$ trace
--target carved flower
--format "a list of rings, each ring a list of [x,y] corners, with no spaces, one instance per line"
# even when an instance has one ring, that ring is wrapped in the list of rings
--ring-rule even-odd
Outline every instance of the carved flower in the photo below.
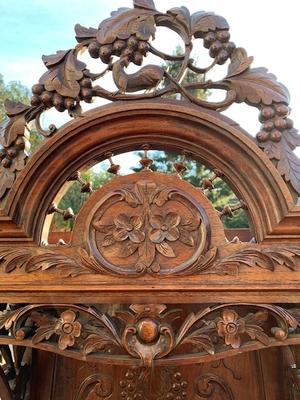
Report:
[[[165,218],[161,215],[155,215],[150,218],[150,224],[152,228],[149,233],[149,237],[152,242],[157,243],[162,243],[165,239],[169,241],[174,241],[178,240],[180,235],[178,227],[180,223],[181,217],[177,214],[173,212],[169,212],[165,217]]]
[[[226,345],[230,345],[234,348],[239,348],[241,342],[240,335],[246,332],[245,322],[243,319],[239,319],[238,315],[235,311],[226,309],[222,311],[222,316],[217,323],[217,328],[219,336],[224,338]]]
[[[117,242],[121,242],[127,239],[134,243],[140,243],[144,241],[145,237],[145,232],[140,231],[143,221],[139,216],[129,216],[125,214],[120,214],[114,219],[115,228],[113,232],[113,237]]]
[[[61,350],[65,350],[68,347],[72,347],[75,342],[75,337],[79,337],[81,333],[81,325],[76,319],[76,314],[71,310],[67,310],[62,313],[59,320],[56,322],[55,329],[55,333],[60,336],[59,338],[58,345]]]

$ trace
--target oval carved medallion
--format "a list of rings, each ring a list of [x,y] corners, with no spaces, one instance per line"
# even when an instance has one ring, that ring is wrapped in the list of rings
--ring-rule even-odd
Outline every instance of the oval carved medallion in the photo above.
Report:
[[[201,207],[188,192],[181,188],[182,181],[178,177],[165,175],[153,172],[132,174],[131,183],[121,177],[113,179],[115,189],[108,192],[102,188],[103,194],[97,206],[93,208],[88,236],[89,246],[94,257],[107,268],[116,272],[133,273],[151,272],[156,273],[163,273],[178,272],[185,269],[197,260],[208,246],[208,229],[206,215]]]

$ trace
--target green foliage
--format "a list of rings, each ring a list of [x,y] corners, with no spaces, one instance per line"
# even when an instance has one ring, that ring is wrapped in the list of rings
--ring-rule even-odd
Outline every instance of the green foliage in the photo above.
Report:
[[[223,180],[218,178],[214,182],[214,189],[208,192],[207,197],[215,208],[220,211],[227,205],[236,205],[239,201],[231,189]],[[186,172],[183,174],[183,178],[194,186],[200,188],[204,178],[211,178],[213,174],[212,171],[205,166],[193,160],[188,160],[184,163],[187,168]],[[167,173],[175,173],[174,163],[180,161],[180,155],[173,153],[166,153],[162,151],[153,151],[152,156],[155,162],[152,167],[152,170]],[[237,228],[248,228],[249,226],[247,215],[244,210],[237,210],[232,218],[224,218],[224,227],[230,229]],[[136,172],[141,171],[141,168],[132,168]],[[138,153],[141,158],[143,153]]]
[[[61,209],[66,209],[69,207],[71,207],[74,213],[77,214],[90,195],[87,193],[81,193],[80,189],[81,187],[78,181],[74,182],[71,182],[69,187],[65,194],[59,203],[58,207]],[[111,175],[104,171],[97,173],[91,170],[89,170],[81,175],[82,179],[86,182],[92,182],[94,190],[100,187],[105,183],[111,179]],[[53,218],[51,227],[51,231],[72,230],[73,226],[73,220],[64,221],[62,216],[56,212]]]
[[[6,118],[5,112],[4,103],[6,99],[17,102],[20,102],[24,104],[30,104],[30,93],[29,89],[18,81],[12,81],[7,84],[6,85],[4,80],[3,75],[0,74],[0,123]],[[38,133],[34,128],[33,124],[30,124],[30,142],[31,146],[30,151],[32,154],[37,149],[43,140],[43,136]]]

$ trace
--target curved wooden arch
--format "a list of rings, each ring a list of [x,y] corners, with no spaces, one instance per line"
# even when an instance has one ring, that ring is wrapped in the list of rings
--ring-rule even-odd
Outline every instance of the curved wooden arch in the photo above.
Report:
[[[119,103],[93,110],[62,127],[58,133],[44,144],[28,163],[26,167],[19,175],[7,199],[7,213],[18,225],[22,225],[27,235],[33,237],[35,241],[40,241],[44,222],[49,205],[64,183],[75,171],[90,163],[98,162],[106,158],[106,152],[111,151],[116,154],[136,149],[145,142],[156,149],[167,149],[180,152],[186,151],[205,164],[221,170],[232,188],[248,205],[257,241],[261,241],[269,235],[294,205],[292,197],[286,185],[273,165],[257,146],[248,134],[232,121],[216,112],[197,108],[187,104],[169,101],[144,101],[137,103]]]

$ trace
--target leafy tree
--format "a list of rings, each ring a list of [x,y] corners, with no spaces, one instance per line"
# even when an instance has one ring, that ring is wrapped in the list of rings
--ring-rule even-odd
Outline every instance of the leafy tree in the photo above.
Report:
[[[3,75],[0,74],[0,124],[4,120],[6,116],[5,112],[4,103],[6,99],[9,99],[16,102],[21,102],[24,104],[30,104],[30,91],[27,87],[23,85],[18,81],[12,81],[7,84],[6,85],[4,80]],[[30,143],[31,145],[30,152],[34,153],[44,139],[42,135],[41,135],[34,129],[34,125],[30,123],[29,129],[30,127]]]

